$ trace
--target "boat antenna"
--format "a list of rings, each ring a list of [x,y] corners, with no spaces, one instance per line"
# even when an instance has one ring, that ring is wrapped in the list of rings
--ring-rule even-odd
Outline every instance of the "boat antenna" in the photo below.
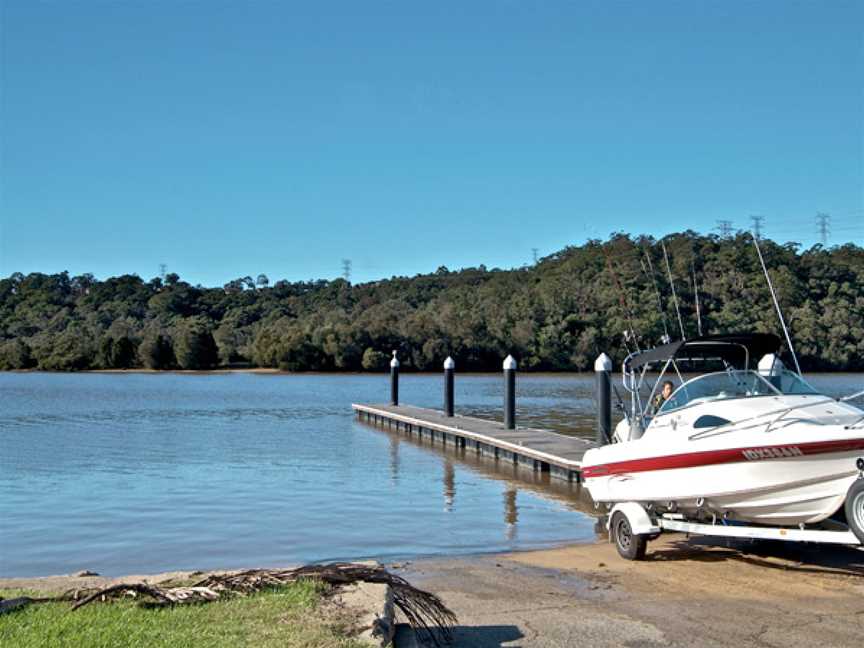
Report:
[[[676,293],[667,252],[664,241],[661,240],[661,244],[663,252],[668,278],[671,288],[672,295],[681,334],[682,340],[686,342],[686,336],[684,332],[683,322],[682,320]]]
[[[649,270],[645,270],[645,265],[641,264],[646,275],[649,275],[649,271],[658,305],[658,308],[661,315],[664,332],[664,337],[663,342],[667,343],[671,341],[668,330],[666,314],[663,305],[657,282],[653,264],[646,248],[643,245],[643,253],[648,265]]]
[[[784,334],[798,374],[801,375],[801,370],[794,349],[791,338],[782,313],[771,279],[766,267],[757,238],[752,236],[753,242],[756,248],[759,260],[765,276]]]
[[[703,335],[702,323],[697,280],[694,263],[691,259],[691,266],[692,280],[694,289],[695,305],[697,318],[698,332],[699,336]]]

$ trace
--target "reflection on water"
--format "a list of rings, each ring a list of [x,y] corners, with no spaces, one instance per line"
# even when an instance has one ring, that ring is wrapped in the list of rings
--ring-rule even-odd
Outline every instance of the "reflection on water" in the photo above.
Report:
[[[398,483],[399,471],[399,450],[400,440],[398,436],[392,435],[389,442],[389,448],[390,468],[391,480],[394,485]]]
[[[386,401],[388,394],[387,376],[106,374],[0,374],[0,576],[41,575],[91,569],[107,575],[183,569],[231,568],[327,560],[368,558],[391,559],[433,554],[520,550],[594,538],[593,509],[578,487],[525,467],[406,437],[356,422],[349,403]],[[519,378],[517,412],[520,424],[550,428],[569,434],[593,436],[593,376],[523,376]],[[500,419],[502,398],[501,376],[461,376],[456,380],[456,405],[459,412]],[[405,375],[400,389],[403,402],[439,408],[443,388],[441,376]],[[860,376],[816,377],[813,382],[835,396],[861,389]]]
[[[504,515],[506,534],[506,539],[510,541],[514,540],[516,536],[517,526],[518,521],[517,492],[516,488],[510,487],[505,490],[504,495]]]
[[[455,470],[452,461],[449,459],[444,459],[444,466],[443,482],[444,488],[444,510],[452,513],[455,496]]]

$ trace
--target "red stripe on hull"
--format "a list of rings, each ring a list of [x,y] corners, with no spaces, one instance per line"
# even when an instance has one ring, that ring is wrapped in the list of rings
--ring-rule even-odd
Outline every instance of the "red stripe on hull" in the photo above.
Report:
[[[765,460],[839,452],[849,452],[857,450],[864,450],[864,438],[766,446],[756,446],[698,452],[637,459],[583,467],[582,472],[585,479],[628,473],[685,468],[731,463]]]

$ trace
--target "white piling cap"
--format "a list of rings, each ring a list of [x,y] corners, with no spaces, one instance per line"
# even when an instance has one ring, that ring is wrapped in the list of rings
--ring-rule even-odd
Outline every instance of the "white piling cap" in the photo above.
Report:
[[[594,368],[595,372],[611,372],[613,367],[612,361],[610,357],[604,352],[597,357],[595,361]]]
[[[503,363],[503,370],[517,370],[517,365],[516,360],[511,356],[513,355],[508,355]]]
[[[400,366],[399,360],[397,358],[397,352],[395,349],[392,353],[393,357],[390,363],[391,368],[395,368]]]
[[[444,362],[444,366],[443,364],[445,370],[450,369],[455,369],[455,363],[452,357],[448,356]]]
[[[784,367],[782,360],[774,354],[767,354],[758,362],[758,370],[761,375],[766,376],[778,376]]]

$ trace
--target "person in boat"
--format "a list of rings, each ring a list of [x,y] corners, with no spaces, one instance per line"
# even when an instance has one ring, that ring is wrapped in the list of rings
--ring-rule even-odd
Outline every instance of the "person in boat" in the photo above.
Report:
[[[662,385],[660,393],[656,395],[652,404],[652,415],[656,415],[665,402],[670,398],[674,390],[674,383],[670,380],[666,380]]]

